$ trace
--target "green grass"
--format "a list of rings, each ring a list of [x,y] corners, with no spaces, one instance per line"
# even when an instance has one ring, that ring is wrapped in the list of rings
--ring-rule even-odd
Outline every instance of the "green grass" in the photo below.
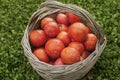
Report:
[[[21,45],[21,40],[23,36],[28,20],[33,13],[34,12],[38,9],[41,3],[45,1],[43,0],[0,0],[0,80],[44,80],[35,72],[25,56],[24,55],[23,49]],[[119,0],[57,0],[60,1],[60,2],[74,4],[83,8],[90,12],[93,17],[103,28],[108,42],[106,47],[103,52],[101,56],[95,65],[91,70],[82,80],[120,80],[120,5]]]

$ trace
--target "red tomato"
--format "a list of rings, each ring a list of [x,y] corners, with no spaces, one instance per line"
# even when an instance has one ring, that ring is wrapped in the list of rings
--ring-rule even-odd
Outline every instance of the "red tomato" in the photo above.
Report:
[[[78,50],[74,48],[70,47],[67,47],[63,49],[61,53],[61,58],[64,64],[72,64],[78,62],[80,59],[80,55]]]
[[[60,24],[68,25],[68,19],[66,15],[62,13],[59,13],[57,16],[57,22]]]
[[[69,47],[72,47],[78,50],[80,54],[82,54],[84,50],[84,45],[82,43],[78,42],[71,42],[69,45]]]
[[[67,32],[68,28],[66,25],[62,24],[60,24],[60,31],[64,31]]]
[[[81,28],[87,32],[87,34],[91,32],[89,28],[90,27],[88,27],[82,23],[78,22],[80,23],[75,23],[78,24],[80,27],[81,25]]]
[[[86,27],[86,29],[87,33],[91,33],[91,31],[89,27]]]
[[[96,36],[97,35],[95,35],[91,33],[87,35],[87,39],[84,43],[84,45],[86,49],[86,50],[90,51],[94,51],[95,49],[96,44],[98,40]]]
[[[39,48],[37,49],[33,52],[34,54],[40,61],[47,62],[49,61],[49,58],[47,54],[46,53],[44,48]]]
[[[54,22],[56,21],[52,18],[48,17],[44,18],[43,18],[41,22],[41,28],[44,29],[45,25],[49,23],[50,22]]]
[[[43,45],[46,41],[47,38],[45,32],[42,30],[33,30],[30,34],[29,39],[30,37],[30,43],[35,47],[39,47]]]
[[[46,44],[45,43],[45,48],[47,53],[52,59],[56,59],[56,58],[60,57],[60,55],[61,51],[65,48],[64,43],[60,40],[55,38],[53,39],[48,40]]]
[[[57,38],[61,40],[62,42],[63,40],[64,45],[67,46],[70,42],[70,40],[67,32],[61,31],[57,36]]]
[[[57,65],[64,65],[63,60],[62,62],[61,58],[58,58],[54,63],[55,67]]]
[[[85,59],[90,55],[90,52],[86,51],[84,51],[81,56]]]
[[[67,12],[66,15],[68,17],[68,21],[71,25],[72,24],[76,22],[81,22],[81,18],[74,14]]]
[[[56,37],[60,31],[59,25],[55,22],[49,22],[44,28],[45,33],[50,37]]]
[[[72,41],[84,42],[85,41],[87,36],[87,32],[85,30],[84,26],[79,24],[82,24],[80,23],[76,22],[78,23],[74,23],[71,25],[70,26],[68,29],[68,33],[69,37],[73,40]]]
[[[90,27],[88,27],[82,23],[80,22],[76,22],[75,24],[74,22],[74,27],[75,25],[81,27],[87,34],[92,32],[91,31],[89,28]]]

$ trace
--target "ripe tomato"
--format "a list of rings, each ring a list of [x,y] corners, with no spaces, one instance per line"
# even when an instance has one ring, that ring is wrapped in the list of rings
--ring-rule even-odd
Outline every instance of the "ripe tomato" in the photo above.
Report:
[[[47,54],[46,53],[44,48],[40,48],[36,49],[33,53],[40,61],[47,62],[49,61],[49,58]]]
[[[68,25],[68,19],[66,15],[62,13],[59,13],[57,16],[57,22],[60,24]]]
[[[74,14],[67,12],[66,15],[68,17],[68,21],[71,25],[72,24],[76,22],[81,22],[81,18]]]
[[[60,31],[64,31],[67,32],[68,28],[66,25],[62,24],[60,24]]]
[[[92,32],[91,31],[90,28],[86,26],[86,30],[88,34]]]
[[[60,31],[59,25],[55,22],[49,22],[44,28],[45,33],[50,37],[56,37]]]
[[[66,46],[70,43],[70,39],[67,32],[63,31],[61,31],[57,36],[57,38],[61,40],[61,42],[62,40],[65,46]]]
[[[56,58],[60,57],[60,55],[61,51],[65,48],[64,44],[61,40],[54,38],[55,39],[51,39],[46,42],[45,47],[47,53],[52,59],[56,59]]]
[[[74,48],[70,47],[67,47],[63,49],[61,53],[61,58],[64,64],[72,64],[79,61],[80,59],[80,55],[78,50]]]
[[[86,50],[90,51],[94,51],[95,49],[96,44],[98,40],[96,36],[97,35],[95,35],[91,33],[87,35],[87,39],[84,43],[84,45],[86,49]]]
[[[54,63],[54,65],[64,65],[63,60],[62,62],[61,58],[58,58]]]
[[[46,41],[47,38],[45,32],[42,30],[33,30],[30,34],[29,39],[30,37],[30,43],[35,47],[39,47],[43,45]]]
[[[84,51],[81,56],[85,59],[90,55],[90,52],[86,51]]]
[[[84,45],[82,43],[78,42],[71,42],[69,45],[69,47],[72,47],[78,50],[80,54],[82,54],[84,50]]]
[[[90,27],[88,27],[82,23],[81,24],[80,22],[76,24],[82,27],[81,28],[87,32],[87,34],[92,32],[91,31],[89,28]]]
[[[50,22],[55,22],[55,20],[54,19],[49,17],[46,17],[42,19],[41,24],[41,28],[44,29],[45,25],[49,23]]]
[[[85,29],[83,25],[79,25],[82,23],[77,22],[75,23],[74,23],[71,25],[70,26],[68,29],[68,33],[69,37],[73,40],[72,41],[84,42],[85,41],[87,36],[87,31],[86,33]]]
[[[85,25],[84,24],[80,22],[77,22],[73,25],[76,26],[74,25],[79,26],[88,34],[89,33],[91,33],[91,32],[90,28]]]

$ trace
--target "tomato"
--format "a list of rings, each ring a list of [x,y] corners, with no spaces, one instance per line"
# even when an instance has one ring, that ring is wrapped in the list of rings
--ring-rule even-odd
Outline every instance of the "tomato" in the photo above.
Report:
[[[47,62],[49,61],[49,58],[47,54],[46,53],[44,48],[40,48],[36,49],[33,53],[40,61]]]
[[[55,22],[49,22],[44,28],[44,30],[47,35],[47,36],[52,37],[56,37],[60,31],[59,25]]]
[[[66,25],[62,24],[60,24],[60,31],[64,31],[67,32],[68,28]]]
[[[78,50],[80,54],[82,54],[84,50],[84,45],[82,43],[78,42],[71,42],[69,45],[69,47],[72,47]]]
[[[90,33],[91,33],[91,32],[90,28],[85,25],[84,24],[80,22],[77,22],[72,25],[77,26],[78,26],[82,28],[87,34]]]
[[[30,33],[29,40],[30,38],[30,43],[35,47],[39,47],[43,45],[46,41],[47,38],[45,32],[42,30],[34,30]]]
[[[45,45],[45,49],[47,53],[52,59],[56,59],[56,58],[60,57],[60,55],[61,51],[65,48],[64,44],[61,40],[54,38],[55,39],[51,39],[47,41]]]
[[[91,32],[90,28],[83,24],[84,23],[78,22],[77,25],[81,26],[81,28],[85,30],[87,33],[87,34],[91,33]]]
[[[80,26],[81,26],[82,29],[88,33],[86,34],[91,33],[91,30],[88,28],[90,27],[88,27],[82,23],[81,22],[77,22],[79,23],[75,23]]]
[[[96,44],[98,40],[96,36],[97,35],[95,35],[92,33],[91,33],[87,35],[87,39],[84,43],[84,45],[86,49],[86,50],[90,51],[94,51],[96,46]]]
[[[61,31],[57,36],[56,38],[61,39],[59,40],[63,41],[64,45],[66,46],[70,43],[70,39],[67,32]]]
[[[56,19],[59,24],[69,25],[68,24],[68,19],[66,15],[62,13],[60,13],[57,15],[57,19]]]
[[[86,40],[87,36],[87,31],[86,33],[85,29],[83,25],[79,25],[82,23],[77,22],[75,23],[74,23],[71,25],[70,26],[68,29],[68,33],[69,37],[73,40],[72,41],[84,42]]]
[[[61,58],[58,58],[54,63],[55,67],[57,65],[64,65],[63,60],[62,62]]]
[[[45,25],[49,23],[50,22],[55,22],[55,20],[54,19],[49,17],[46,17],[42,19],[41,22],[41,28],[44,29]]]
[[[81,18],[74,14],[67,12],[66,15],[68,17],[68,21],[71,25],[72,24],[76,22],[81,22]]]
[[[70,47],[67,47],[63,49],[61,53],[61,58],[64,64],[72,64],[78,62],[80,59],[80,55],[78,50],[74,48]]]
[[[90,52],[86,51],[84,51],[81,56],[85,59],[90,55]]]
[[[88,34],[92,32],[91,31],[90,28],[86,26],[86,30]]]

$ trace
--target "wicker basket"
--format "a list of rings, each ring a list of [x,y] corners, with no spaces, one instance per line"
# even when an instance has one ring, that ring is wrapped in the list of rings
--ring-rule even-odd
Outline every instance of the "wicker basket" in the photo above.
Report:
[[[42,3],[40,8],[32,15],[30,19],[27,27],[24,33],[24,35],[22,41],[22,47],[23,45],[25,55],[28,59],[33,68],[35,69],[37,73],[45,79],[48,80],[74,80],[79,79],[86,75],[88,72],[94,65],[98,59],[102,52],[106,44],[106,38],[104,34],[103,30],[100,26],[100,25],[96,23],[96,22],[87,11],[81,8],[74,5],[67,4],[63,4],[59,2],[55,1],[44,1],[46,2]],[[54,18],[58,12],[62,12],[62,13],[66,12],[70,12],[76,14],[76,15],[81,17],[83,21],[84,24],[89,25],[89,27],[94,34],[98,37],[99,41],[97,43],[95,51],[90,54],[85,60],[75,63],[71,65],[70,65],[52,66],[52,65],[39,61],[33,54],[31,48],[31,46],[29,42],[29,33],[34,29],[38,28],[40,23],[41,19],[47,16],[53,17]]]

